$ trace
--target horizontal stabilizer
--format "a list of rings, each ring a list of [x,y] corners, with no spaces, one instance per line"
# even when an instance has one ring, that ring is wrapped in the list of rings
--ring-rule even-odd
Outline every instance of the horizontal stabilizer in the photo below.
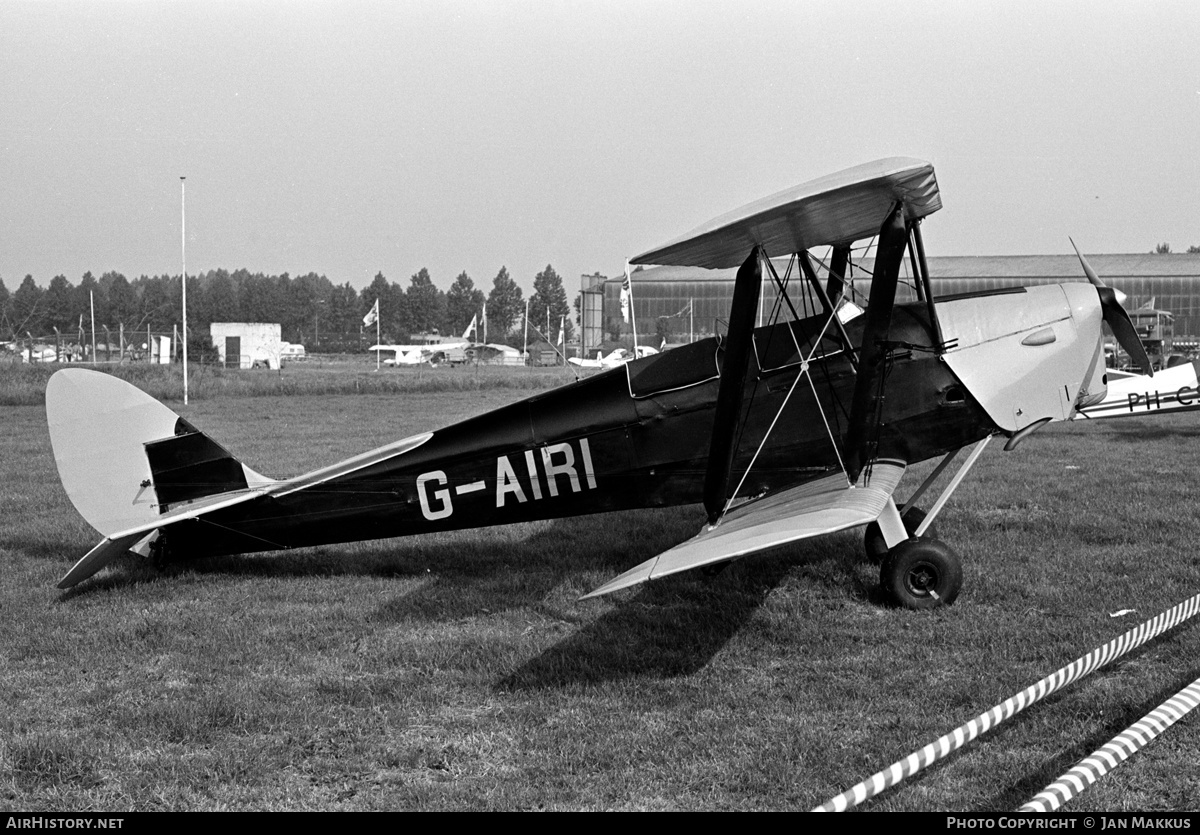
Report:
[[[76,563],[72,568],[58,583],[58,588],[63,589],[69,588],[94,574],[102,568],[126,553],[129,549],[148,534],[139,531],[114,538],[105,538]]]
[[[881,515],[905,470],[905,465],[898,461],[877,461],[860,476],[859,483],[851,487],[841,473],[768,495],[745,504],[727,513],[716,526],[707,527],[695,537],[633,568],[590,593],[582,599],[600,596],[647,581],[820,535],[870,523]]]
[[[214,495],[188,503],[184,508],[158,516],[153,521],[122,531],[111,534],[79,560],[58,584],[58,588],[68,588],[93,575],[101,569],[121,556],[140,540],[162,527],[189,519],[194,519],[214,511],[261,498],[266,491],[259,487],[234,494]]]

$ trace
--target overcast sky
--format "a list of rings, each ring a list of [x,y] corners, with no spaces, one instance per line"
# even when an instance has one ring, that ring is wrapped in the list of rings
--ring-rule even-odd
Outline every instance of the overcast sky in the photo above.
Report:
[[[1177,252],[1200,240],[1200,2],[867,2],[625,2],[344,2],[4,2],[0,6],[0,274],[10,292],[29,273],[44,287],[54,275],[179,273],[180,266],[180,175],[187,175],[187,271],[220,268],[295,274],[314,271],[361,288],[379,271],[401,284],[424,265],[444,290],[463,269],[486,291],[502,264],[525,288],[548,262],[563,276],[572,297],[582,273],[618,274],[627,258],[759,196],[874,158],[902,155],[934,162],[946,207],[923,227],[930,255],[1070,253],[1069,234],[1089,253],[1144,252],[1167,240]]]

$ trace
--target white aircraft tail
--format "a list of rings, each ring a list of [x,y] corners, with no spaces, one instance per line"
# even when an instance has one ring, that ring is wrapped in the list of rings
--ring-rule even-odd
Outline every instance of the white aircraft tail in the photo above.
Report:
[[[61,481],[72,503],[85,520],[105,537],[155,522],[176,503],[241,489],[269,481],[233,458],[223,447],[196,429],[169,408],[127,382],[101,372],[74,368],[57,371],[46,386],[46,409],[52,445]]]

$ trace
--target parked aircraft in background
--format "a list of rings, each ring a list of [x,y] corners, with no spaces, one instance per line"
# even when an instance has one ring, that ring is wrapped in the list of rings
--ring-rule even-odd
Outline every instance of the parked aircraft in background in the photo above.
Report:
[[[954,601],[962,582],[960,559],[928,528],[991,437],[1001,434],[1010,450],[1043,425],[1104,401],[1103,320],[1148,372],[1150,363],[1116,294],[1099,281],[1013,289],[933,300],[920,224],[943,205],[932,165],[915,159],[885,159],[815,180],[752,203],[634,259],[632,263],[738,269],[727,334],[645,357],[440,430],[426,432],[291,479],[273,480],[257,473],[165,406],[117,378],[81,369],[61,370],[49,380],[46,398],[51,438],[63,485],[76,508],[104,537],[59,582],[69,588],[127,552],[183,558],[290,548],[627,509],[703,503],[705,519],[696,537],[642,563],[592,592],[595,596],[696,567],[716,564],[808,537],[867,524],[867,553],[882,556],[881,586],[896,604],[923,609]],[[865,249],[858,242],[871,242],[875,251],[869,304],[861,316],[839,317],[844,286]],[[907,465],[934,458],[942,461],[905,502],[893,496]],[[963,449],[971,451],[924,515],[915,507]],[[769,324],[755,328],[764,273],[780,294]],[[903,272],[916,298],[896,301]],[[782,277],[770,258],[792,256]],[[825,259],[809,251],[829,246]]]
[[[382,353],[391,352],[393,356],[382,360],[383,364],[389,366],[415,366],[423,364],[437,365],[443,363],[458,364],[466,361],[466,350],[471,343],[465,342],[455,342],[419,345],[371,345],[368,350]]]
[[[1107,369],[1107,394],[1101,402],[1081,409],[1072,417],[1078,421],[1112,417],[1141,416],[1163,412],[1180,412],[1200,410],[1200,388],[1195,365],[1191,362],[1184,362],[1154,373],[1153,377],[1114,369]]]
[[[599,350],[594,359],[579,358],[575,357],[568,358],[567,362],[578,367],[591,368],[615,368],[636,359],[640,359],[660,352],[652,347],[638,345],[635,352],[624,348],[616,348],[608,354],[602,357]]]

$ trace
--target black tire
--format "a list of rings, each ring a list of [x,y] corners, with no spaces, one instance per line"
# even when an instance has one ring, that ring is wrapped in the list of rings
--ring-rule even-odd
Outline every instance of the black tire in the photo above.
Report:
[[[160,572],[166,570],[173,561],[174,556],[171,550],[165,533],[159,531],[158,535],[150,542],[148,556],[154,569]]]
[[[888,548],[878,522],[872,522],[866,528],[864,536],[864,550],[869,561],[874,564],[881,564],[888,554]],[[901,517],[909,537],[913,537],[917,528],[926,517],[926,513],[918,507],[914,507]],[[938,539],[937,524],[933,522],[923,535],[927,538]]]
[[[896,606],[911,609],[929,609],[952,604],[958,595],[962,584],[962,568],[960,559],[950,547],[939,540],[921,537],[907,540],[891,550],[881,566],[881,588],[886,598]]]

